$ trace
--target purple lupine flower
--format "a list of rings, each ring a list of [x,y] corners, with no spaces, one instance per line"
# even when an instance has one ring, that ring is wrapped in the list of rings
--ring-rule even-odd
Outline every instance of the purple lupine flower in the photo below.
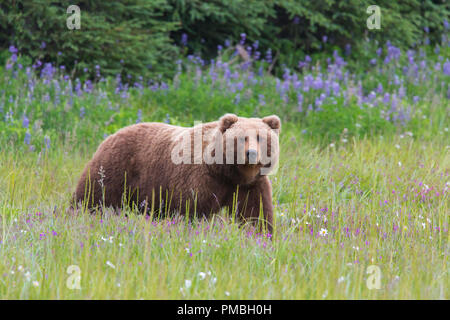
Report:
[[[188,35],[185,33],[184,32],[181,36],[181,43],[183,46],[187,46],[188,42]]]
[[[245,33],[241,33],[240,35],[241,37],[240,44],[243,45],[244,45],[244,44],[246,40],[246,35]]]
[[[323,43],[326,43],[328,38],[325,34],[322,38]]]
[[[440,71],[441,69],[441,65],[438,61],[434,66],[434,71]]]
[[[376,90],[378,94],[382,94],[383,92],[383,85],[380,83],[379,83]]]
[[[297,108],[299,112],[302,112],[303,110],[302,106],[303,104],[303,95],[299,93],[297,96],[298,106]]]
[[[136,123],[138,123],[142,122],[142,111],[140,108],[137,113],[137,118]]]
[[[13,54],[18,52],[18,50],[14,45],[10,45],[9,50],[9,52]]]
[[[339,96],[340,90],[340,86],[338,82],[334,81],[331,85],[333,92],[334,96]]]
[[[351,44],[346,44],[345,47],[345,53],[346,55],[350,55],[351,53]]]
[[[434,52],[437,56],[440,52],[440,47],[437,45],[436,44],[434,51]]]
[[[49,137],[47,136],[45,136],[44,139],[45,146],[46,150],[49,150],[51,145],[51,141]]]
[[[267,103],[265,103],[265,98],[263,94],[259,94],[258,96],[258,100],[260,105],[263,106]]]
[[[266,53],[266,61],[269,63],[273,62],[272,61],[272,50],[269,48]]]
[[[30,145],[31,139],[31,134],[27,131],[25,134],[24,142],[25,144]]]
[[[372,65],[376,65],[377,61],[377,60],[378,59],[374,58],[370,60],[370,64]]]
[[[294,24],[298,25],[300,22],[300,17],[299,16],[295,16],[293,20],[293,24]]]
[[[23,115],[22,126],[24,128],[28,128],[29,126],[29,120],[25,114]]]
[[[237,94],[236,95],[233,101],[234,104],[239,104],[240,100],[240,94],[239,93]]]
[[[323,81],[319,75],[314,81],[313,84],[313,88],[317,90],[322,89],[323,87]]]
[[[46,44],[43,40],[43,42],[41,42],[41,46],[40,47],[41,49],[45,49],[46,48]]]
[[[444,75],[450,76],[450,61],[447,59],[443,66],[443,71]]]

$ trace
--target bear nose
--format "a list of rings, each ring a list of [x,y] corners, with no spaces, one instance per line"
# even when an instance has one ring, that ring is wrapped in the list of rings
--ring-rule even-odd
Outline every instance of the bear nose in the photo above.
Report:
[[[253,149],[249,149],[246,153],[247,158],[250,164],[256,164],[257,162],[257,155],[258,155],[257,151]]]

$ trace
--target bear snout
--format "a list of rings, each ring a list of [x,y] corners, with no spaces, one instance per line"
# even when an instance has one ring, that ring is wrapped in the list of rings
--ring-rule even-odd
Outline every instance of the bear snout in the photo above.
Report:
[[[251,149],[250,149],[246,151],[246,160],[247,160],[249,164],[257,164],[258,160],[258,154],[257,150]]]

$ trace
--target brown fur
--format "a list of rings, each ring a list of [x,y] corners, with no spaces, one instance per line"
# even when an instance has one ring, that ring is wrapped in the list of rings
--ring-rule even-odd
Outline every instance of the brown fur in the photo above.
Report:
[[[238,217],[256,221],[259,216],[261,203],[264,218],[270,231],[272,231],[273,213],[271,185],[267,176],[259,174],[263,164],[249,164],[247,158],[245,164],[174,164],[171,159],[172,149],[180,140],[183,135],[188,135],[193,149],[194,128],[200,129],[204,135],[203,144],[214,139],[217,132],[223,133],[223,139],[231,135],[240,136],[250,130],[267,130],[270,143],[270,135],[276,135],[277,144],[280,127],[280,120],[276,115],[264,118],[244,118],[228,113],[218,121],[202,124],[197,127],[185,128],[159,123],[142,123],[123,128],[109,137],[101,144],[91,160],[87,164],[78,183],[74,196],[75,203],[84,202],[90,209],[102,204],[119,208],[123,205],[124,191],[126,191],[128,200],[142,208],[144,199],[147,207],[166,212],[178,211],[181,215],[189,212],[207,216],[218,211],[223,207],[231,208],[237,191],[237,207]],[[251,137],[245,141],[245,151],[256,146],[259,161],[260,143]],[[274,154],[276,161],[278,158],[278,144],[276,149],[269,143],[267,154]],[[237,148],[235,148],[235,161],[237,157]]]

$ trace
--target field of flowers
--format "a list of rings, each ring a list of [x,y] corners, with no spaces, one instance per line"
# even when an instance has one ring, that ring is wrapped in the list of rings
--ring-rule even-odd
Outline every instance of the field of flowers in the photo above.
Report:
[[[270,74],[274,58],[271,51],[259,53],[257,42],[248,43],[243,33],[238,47],[228,42],[218,48],[217,58],[211,61],[192,55],[178,61],[178,72],[173,79],[146,81],[119,75],[115,78],[104,78],[99,67],[95,79],[73,78],[63,65],[26,60],[14,46],[9,47],[10,58],[0,71],[0,297],[8,299],[388,299],[449,299],[449,163],[450,40],[447,31],[439,45],[431,46],[425,41],[413,49],[403,51],[390,43],[380,44],[367,41],[367,54],[352,60],[352,48],[336,49],[332,55],[305,56],[296,70],[285,69],[281,79]],[[119,216],[108,210],[104,216],[66,214],[70,198],[83,167],[103,138],[124,126],[143,121],[157,121],[189,126],[195,121],[213,121],[228,111],[242,116],[263,116],[275,113],[282,119],[280,168],[271,178],[275,210],[274,234],[261,234],[233,223],[225,210],[209,220],[187,220],[180,217],[152,220],[132,212]]]

